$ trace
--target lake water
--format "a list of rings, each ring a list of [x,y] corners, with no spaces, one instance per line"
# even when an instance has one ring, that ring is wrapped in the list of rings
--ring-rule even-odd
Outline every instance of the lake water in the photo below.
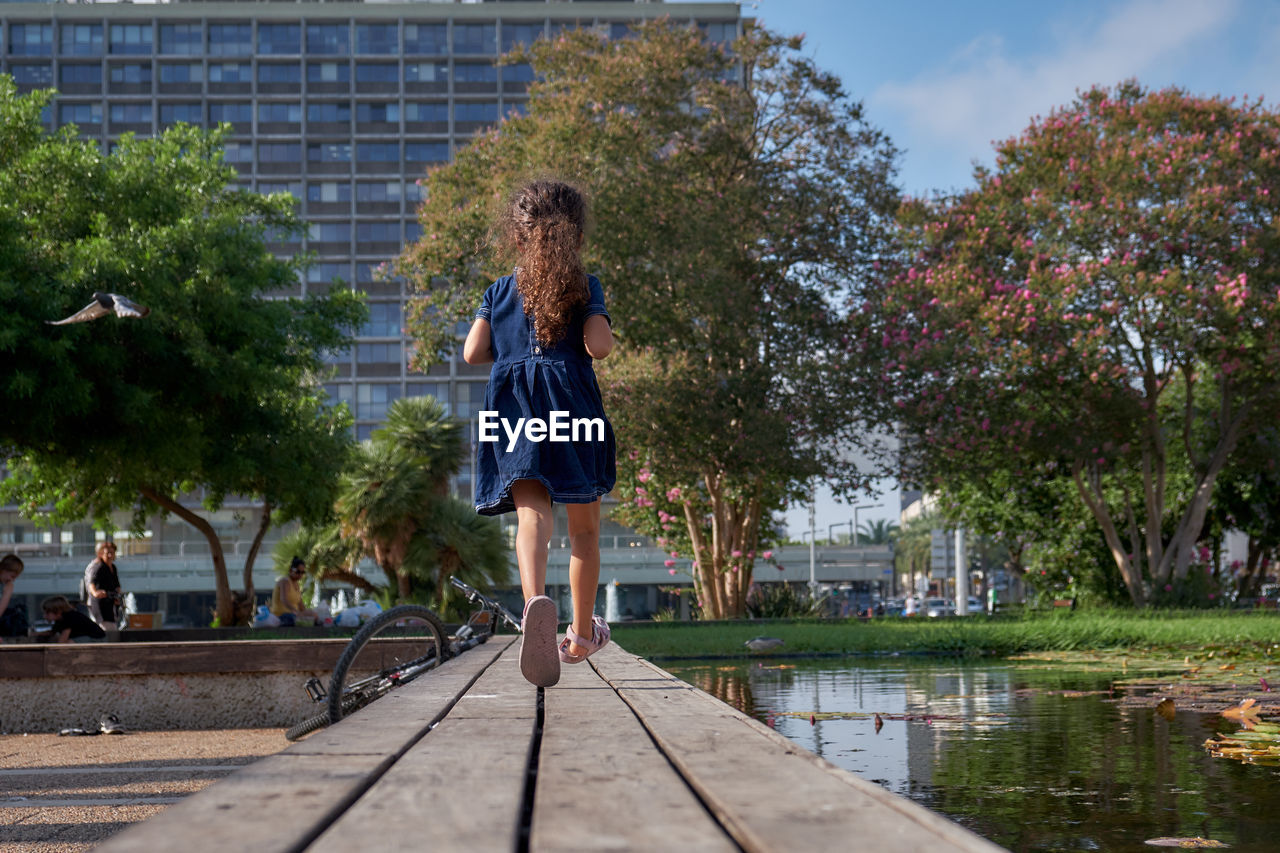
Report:
[[[1205,837],[1230,844],[1234,851],[1280,852],[1280,768],[1248,765],[1209,756],[1201,745],[1216,729],[1237,729],[1214,715],[1180,712],[1169,722],[1149,708],[1123,708],[1104,692],[1111,686],[1106,675],[1016,662],[971,662],[905,657],[665,663],[664,668],[757,719],[827,760],[938,812],[1013,851],[1154,851],[1143,842],[1154,837]],[[852,715],[881,714],[883,726],[877,734],[873,718]]]

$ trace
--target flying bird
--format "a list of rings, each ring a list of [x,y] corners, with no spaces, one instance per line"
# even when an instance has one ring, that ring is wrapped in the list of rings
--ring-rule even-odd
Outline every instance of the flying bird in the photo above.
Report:
[[[60,325],[90,321],[111,313],[115,314],[120,317],[139,318],[145,317],[150,313],[150,309],[138,305],[127,298],[117,294],[101,292],[95,292],[93,302],[71,316],[59,321],[45,321],[52,325]]]

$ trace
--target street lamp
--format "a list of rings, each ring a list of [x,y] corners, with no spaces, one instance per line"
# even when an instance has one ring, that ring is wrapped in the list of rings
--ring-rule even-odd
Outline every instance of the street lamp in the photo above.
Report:
[[[860,509],[873,508],[882,508],[884,505],[855,505],[853,508],[852,536],[851,537],[853,547],[857,547],[857,535],[858,537],[857,524],[858,512]]]
[[[829,524],[828,529],[828,543],[834,545],[835,543],[832,532],[832,529],[837,526],[841,526],[845,524],[853,524],[850,522],[838,522],[836,523]],[[851,529],[851,538],[852,536],[852,527]]]

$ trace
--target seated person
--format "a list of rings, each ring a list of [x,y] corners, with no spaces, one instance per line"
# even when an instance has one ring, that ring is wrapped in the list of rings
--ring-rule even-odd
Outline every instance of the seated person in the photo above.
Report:
[[[27,629],[25,610],[12,600],[16,580],[24,568],[24,563],[17,555],[10,553],[0,559],[0,638],[9,637],[25,636]]]
[[[53,623],[49,638],[50,642],[58,643],[79,642],[88,642],[105,638],[105,631],[90,618],[74,608],[66,597],[58,595],[47,598],[41,603],[45,618]]]
[[[281,619],[281,625],[315,625],[317,613],[313,610],[303,607],[300,585],[300,581],[305,572],[305,562],[299,557],[293,557],[287,574],[278,581],[273,590],[270,611]]]

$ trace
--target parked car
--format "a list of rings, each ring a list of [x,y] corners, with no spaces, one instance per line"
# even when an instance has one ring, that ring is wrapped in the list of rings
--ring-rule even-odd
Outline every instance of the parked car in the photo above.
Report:
[[[979,598],[975,596],[969,596],[967,599],[967,613],[972,614],[986,614],[986,608],[981,602]]]
[[[927,617],[934,618],[945,616],[953,615],[955,610],[954,602],[941,598],[931,598],[925,600],[921,609]]]

